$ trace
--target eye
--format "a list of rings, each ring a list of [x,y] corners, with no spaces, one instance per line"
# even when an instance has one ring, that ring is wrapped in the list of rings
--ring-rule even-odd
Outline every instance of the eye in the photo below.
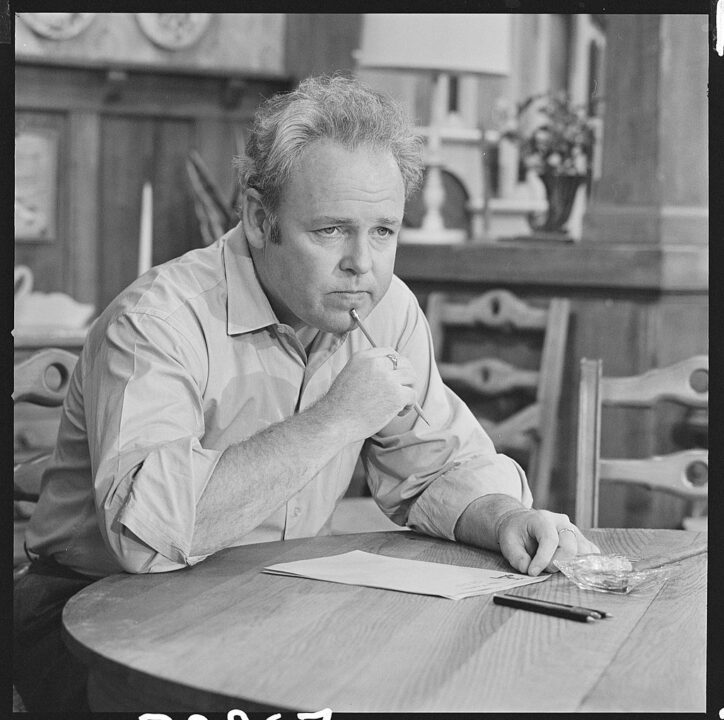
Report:
[[[395,231],[389,227],[380,226],[375,229],[375,233],[380,237],[385,238],[391,237],[395,235]]]
[[[330,238],[335,237],[342,232],[340,226],[331,226],[329,227],[322,228],[315,231],[319,236]]]

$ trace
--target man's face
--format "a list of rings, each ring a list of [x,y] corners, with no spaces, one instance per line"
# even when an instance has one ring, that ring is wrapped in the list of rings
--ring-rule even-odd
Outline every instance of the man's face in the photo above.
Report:
[[[325,331],[339,333],[351,329],[353,324],[349,312],[355,307],[363,319],[386,293],[392,278],[398,233],[401,225],[404,207],[404,188],[401,173],[391,153],[378,151],[365,147],[350,151],[337,143],[322,140],[308,146],[285,188],[277,214],[280,243],[265,242],[263,250],[255,255],[255,264],[263,286],[279,319],[296,329],[306,325]]]

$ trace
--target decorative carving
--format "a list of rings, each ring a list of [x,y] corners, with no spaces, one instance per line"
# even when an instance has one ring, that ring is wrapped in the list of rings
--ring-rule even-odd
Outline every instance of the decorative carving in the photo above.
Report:
[[[197,42],[206,30],[211,19],[211,14],[207,13],[136,13],[136,17],[143,32],[153,43],[165,49],[176,50],[188,47]]]
[[[91,24],[97,13],[18,13],[19,17],[37,34],[43,37],[55,40],[64,40],[72,38],[80,34]]]
[[[548,314],[546,309],[530,306],[508,291],[500,289],[495,289],[488,292],[467,302],[459,303],[444,303],[439,310],[435,307],[430,308],[430,298],[428,302],[428,318],[430,312],[442,313],[440,317],[444,323],[453,325],[472,326],[480,324],[490,327],[501,327],[510,326],[520,329],[532,329],[545,330]]]
[[[536,390],[541,375],[538,371],[522,370],[496,358],[480,358],[463,363],[438,362],[438,366],[442,379],[447,383],[461,384],[472,390],[487,396],[500,394],[519,389]]]

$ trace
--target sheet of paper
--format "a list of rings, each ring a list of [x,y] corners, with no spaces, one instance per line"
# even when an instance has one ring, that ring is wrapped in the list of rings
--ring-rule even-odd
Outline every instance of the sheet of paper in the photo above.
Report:
[[[272,565],[264,569],[266,573],[308,578],[346,584],[365,586],[456,599],[503,591],[517,586],[540,582],[547,579],[548,574],[532,577],[516,573],[451,565],[440,563],[396,558],[356,550],[332,556]]]

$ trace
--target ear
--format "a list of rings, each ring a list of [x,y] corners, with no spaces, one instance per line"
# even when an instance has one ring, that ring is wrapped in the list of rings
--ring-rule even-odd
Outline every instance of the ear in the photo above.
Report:
[[[254,248],[262,249],[269,238],[270,223],[259,194],[257,190],[249,188],[244,192],[242,199],[242,212],[243,224],[246,235],[249,242]]]

